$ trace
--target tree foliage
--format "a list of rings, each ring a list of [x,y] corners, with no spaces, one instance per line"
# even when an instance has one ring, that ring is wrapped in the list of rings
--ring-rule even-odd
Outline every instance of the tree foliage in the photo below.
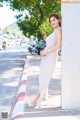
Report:
[[[47,20],[50,14],[55,13],[60,13],[60,6],[61,8],[60,4],[57,4],[57,0],[9,0],[10,5],[13,10],[17,10],[21,13],[16,16],[18,20],[18,22],[17,20],[18,25],[23,32],[24,35],[30,37],[30,35],[34,35],[39,37],[39,38],[43,37],[46,32],[46,35],[49,35],[51,31],[51,29],[48,23],[48,20]],[[26,11],[25,14],[24,13],[23,15],[24,11]]]
[[[4,6],[3,5],[3,0],[0,0],[0,7]]]
[[[6,2],[6,4],[10,2],[9,0],[0,0],[0,7],[3,7],[3,3]]]

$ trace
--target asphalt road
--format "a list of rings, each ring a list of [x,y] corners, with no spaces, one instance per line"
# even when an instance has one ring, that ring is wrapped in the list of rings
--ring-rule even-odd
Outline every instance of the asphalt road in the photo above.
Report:
[[[27,46],[16,46],[14,47],[7,47],[7,49],[5,50],[0,51],[0,115],[3,112],[10,112],[11,107],[14,101],[14,100],[16,93],[17,87],[20,79],[24,64],[27,53]]]

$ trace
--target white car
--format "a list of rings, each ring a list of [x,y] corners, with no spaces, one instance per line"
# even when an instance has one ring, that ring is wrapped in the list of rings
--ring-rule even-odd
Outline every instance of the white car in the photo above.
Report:
[[[18,40],[17,40],[14,42],[16,43],[14,44],[19,46],[20,45],[20,41]]]
[[[12,40],[10,40],[9,43],[10,46],[14,46],[15,44],[16,43]]]

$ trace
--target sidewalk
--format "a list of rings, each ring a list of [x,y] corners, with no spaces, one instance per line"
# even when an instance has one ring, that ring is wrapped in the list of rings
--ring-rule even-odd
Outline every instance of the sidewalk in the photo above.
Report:
[[[53,73],[52,77],[49,87],[48,94],[49,92],[48,99],[46,100],[44,100],[41,106],[42,107],[37,109],[36,107],[35,109],[31,108],[25,108],[24,117],[24,118],[28,118],[43,117],[47,117],[62,116],[69,116],[80,115],[80,109],[71,109],[67,110],[61,109],[61,62],[60,58],[59,58],[56,65],[54,72],[54,75]],[[34,97],[38,88],[38,78],[40,67],[39,68],[41,58],[38,56],[36,56],[28,55],[27,59],[29,63],[28,74],[28,80],[26,90],[26,101],[27,103],[31,101],[32,101],[32,100]],[[71,116],[71,119],[68,117],[70,120],[72,120],[73,116],[72,118]],[[73,120],[75,119],[76,120],[75,118],[77,118],[76,116]],[[79,120],[80,118],[80,117],[78,117]]]

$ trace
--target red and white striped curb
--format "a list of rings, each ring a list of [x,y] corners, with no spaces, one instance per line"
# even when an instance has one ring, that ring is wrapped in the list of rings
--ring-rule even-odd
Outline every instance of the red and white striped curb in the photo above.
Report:
[[[22,74],[22,76],[19,83],[16,97],[14,107],[12,112],[11,119],[12,120],[23,117],[24,113],[25,100],[26,94],[26,89],[27,79],[28,73],[27,75],[28,70],[28,66],[29,66],[28,62],[25,62],[24,68]]]

